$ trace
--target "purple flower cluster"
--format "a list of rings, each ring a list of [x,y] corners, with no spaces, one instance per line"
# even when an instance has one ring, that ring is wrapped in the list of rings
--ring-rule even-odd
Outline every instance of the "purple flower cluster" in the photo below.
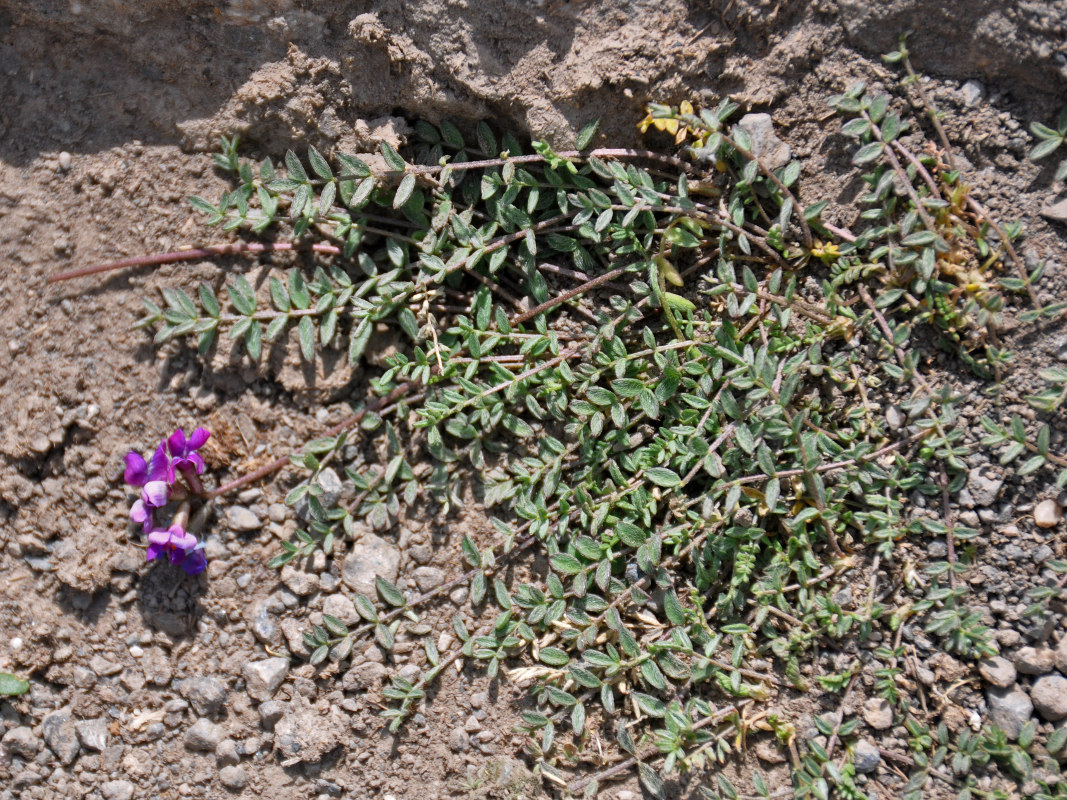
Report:
[[[206,566],[203,544],[185,530],[184,523],[188,516],[188,503],[183,504],[168,527],[158,520],[159,513],[169,502],[186,500],[190,495],[200,495],[203,491],[199,476],[203,473],[205,466],[203,459],[197,452],[208,440],[210,432],[203,428],[198,428],[187,438],[183,429],[177,430],[169,437],[161,442],[148,461],[135,451],[126,454],[124,477],[126,483],[141,490],[139,499],[135,501],[130,510],[130,519],[140,525],[149,543],[146,554],[149,561],[165,555],[171,564],[179,565],[187,574],[194,575],[203,572]]]

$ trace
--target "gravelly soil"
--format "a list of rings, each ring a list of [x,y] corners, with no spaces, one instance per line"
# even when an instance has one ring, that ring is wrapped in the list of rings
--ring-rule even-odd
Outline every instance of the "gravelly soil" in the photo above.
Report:
[[[325,364],[310,376],[292,347],[261,368],[220,357],[206,365],[182,347],[155,348],[147,334],[130,328],[144,298],[164,286],[219,280],[228,269],[259,273],[255,263],[229,259],[131,272],[47,288],[43,278],[63,268],[204,241],[205,235],[187,208],[188,195],[216,196],[225,186],[205,155],[220,134],[240,134],[254,154],[307,149],[365,151],[418,118],[491,119],[500,127],[566,144],[583,123],[602,115],[604,142],[632,145],[645,103],[732,96],[749,110],[767,110],[804,166],[803,199],[829,198],[842,225],[857,214],[847,153],[822,100],[858,78],[891,87],[897,78],[878,58],[905,28],[916,30],[910,45],[976,189],[1000,218],[1024,220],[1029,258],[1050,260],[1042,298],[1067,296],[1067,227],[1037,213],[1055,192],[1050,167],[1027,162],[1029,120],[1051,120],[1067,92],[1067,2],[888,2],[577,2],[394,0],[382,3],[192,2],[29,3],[0,3],[0,296],[5,324],[0,346],[0,668],[32,677],[31,693],[0,704],[0,798],[130,797],[536,797],[545,792],[518,757],[514,710],[522,692],[470,670],[454,674],[399,739],[382,733],[377,719],[383,675],[406,664],[417,643],[401,642],[393,665],[371,644],[342,676],[295,661],[273,693],[253,688],[249,668],[283,644],[300,653],[299,633],[317,613],[344,611],[346,584],[342,558],[277,575],[264,565],[296,526],[284,477],[244,493],[206,524],[211,566],[205,576],[175,582],[126,538],[128,498],[120,477],[122,456],[131,446],[144,451],[175,427],[206,423],[215,433],[208,463],[218,480],[241,473],[297,446],[344,416],[344,392],[360,375]],[[976,457],[959,518],[983,530],[970,580],[1009,663],[981,678],[915,631],[906,635],[917,658],[911,689],[956,728],[1005,705],[988,687],[1003,683],[1020,720],[1037,681],[1067,669],[1062,608],[1049,629],[1034,630],[1022,616],[1026,590],[1043,579],[1042,564],[1067,552],[1064,524],[1041,530],[1032,523],[1034,503],[1055,496],[1046,473],[1019,480],[986,455]],[[487,545],[495,534],[474,506],[446,520],[406,519],[383,536],[401,583],[424,588],[460,574],[457,543],[465,532]],[[1003,387],[1009,410],[1033,416],[1020,399],[1039,388],[1036,371],[1067,356],[1067,335],[1059,322],[1032,327],[1008,323],[1010,344],[1021,355]],[[861,684],[844,710],[862,713],[879,745],[903,750],[903,728],[884,729]],[[772,750],[756,747],[727,769],[732,776],[755,767],[784,782],[788,775]],[[938,355],[932,366],[972,396],[975,420],[985,405],[981,384]],[[780,698],[811,736],[811,715],[837,709],[836,699]],[[436,637],[446,636],[454,612],[470,613],[461,590],[426,618]],[[870,790],[890,798],[903,781],[884,763],[870,774]],[[943,540],[907,545],[917,563],[941,556]],[[632,779],[604,792],[621,798],[640,790]],[[946,689],[965,677],[971,682],[948,696]],[[1053,442],[1064,450],[1062,417]]]

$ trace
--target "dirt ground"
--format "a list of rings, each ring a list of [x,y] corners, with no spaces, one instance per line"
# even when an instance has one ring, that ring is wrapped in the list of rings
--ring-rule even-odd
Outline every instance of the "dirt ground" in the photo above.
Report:
[[[0,668],[33,677],[30,694],[0,704],[0,734],[24,728],[0,750],[0,798],[262,797],[317,798],[537,797],[548,792],[526,771],[514,726],[522,692],[472,669],[448,675],[441,690],[398,738],[380,730],[381,681],[416,644],[402,641],[394,666],[371,644],[343,676],[295,662],[272,701],[250,697],[247,664],[264,661],[282,643],[299,653],[299,632],[343,592],[338,563],[280,576],[265,565],[298,522],[282,501],[290,484],[282,476],[236,498],[255,524],[221,506],[206,530],[211,565],[206,575],[173,584],[127,537],[128,494],[120,479],[123,454],[147,449],[176,427],[205,424],[216,434],[208,462],[219,481],[292,450],[345,415],[345,388],[360,376],[339,369],[307,385],[293,347],[285,363],[201,362],[190,349],[154,346],[149,334],[132,328],[143,298],[166,286],[218,280],[228,270],[261,268],[250,260],[233,259],[131,271],[46,288],[45,277],[66,268],[211,241],[187,205],[189,195],[216,197],[225,185],[207,157],[220,135],[239,134],[253,156],[307,150],[362,152],[415,119],[491,120],[500,129],[568,145],[581,125],[600,116],[602,142],[632,146],[646,102],[710,101],[728,95],[749,110],[768,111],[804,168],[800,191],[805,202],[828,198],[846,220],[858,187],[849,182],[847,153],[824,99],[858,79],[892,87],[897,75],[878,58],[911,29],[910,49],[979,193],[998,217],[1025,223],[1027,257],[1051,262],[1042,293],[1061,296],[1067,285],[1067,226],[1038,213],[1055,195],[1051,164],[1028,162],[1030,120],[1050,121],[1067,98],[1067,1],[815,0],[386,0],[382,2],[229,2],[0,0],[0,390]],[[1064,529],[1038,530],[1029,516],[1045,483],[1012,481],[983,500],[984,472],[976,478],[970,510],[984,527],[980,591],[1007,652],[1029,641],[1017,609],[1045,560],[1067,548]],[[462,569],[458,543],[465,532],[486,545],[494,536],[481,511],[473,506],[445,520],[405,519],[383,537],[399,558],[399,581],[451,579]],[[1005,387],[1017,399],[1038,389],[1037,371],[1067,357],[1067,333],[1061,323],[1016,332],[1017,361]],[[426,624],[445,637],[463,592],[429,613]],[[635,797],[640,788],[634,779],[604,789],[603,797]],[[784,767],[762,761],[759,768],[786,781]],[[933,680],[952,680],[952,665],[942,664]]]

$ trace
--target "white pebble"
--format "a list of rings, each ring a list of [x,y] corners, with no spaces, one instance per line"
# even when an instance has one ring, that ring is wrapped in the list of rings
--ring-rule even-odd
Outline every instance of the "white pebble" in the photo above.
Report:
[[[60,168],[64,171],[68,171],[71,167],[72,161],[72,157],[70,153],[66,151],[64,151],[59,154],[58,159]]]
[[[131,656],[135,658],[139,658],[143,656],[144,650],[138,645],[132,645],[129,649]]]
[[[10,640],[9,645],[12,650],[16,650],[21,649],[23,644],[23,640],[19,637],[15,637]]]

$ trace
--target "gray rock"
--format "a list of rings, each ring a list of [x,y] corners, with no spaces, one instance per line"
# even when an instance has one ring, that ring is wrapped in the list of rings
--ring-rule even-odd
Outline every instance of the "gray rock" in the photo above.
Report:
[[[1063,198],[1058,198],[1042,207],[1039,212],[1045,218],[1058,222],[1067,223],[1067,197]]]
[[[32,759],[37,753],[40,748],[41,743],[30,727],[20,726],[11,729],[5,733],[1,741],[4,748],[7,752],[20,756],[27,760]]]
[[[68,710],[60,709],[45,716],[42,723],[42,730],[44,739],[58,759],[64,765],[69,765],[76,759],[80,749],[76,728]]]
[[[273,657],[264,660],[246,663],[244,667],[244,672],[247,693],[254,699],[258,701],[267,701],[271,699],[275,692],[285,679],[289,666],[288,660],[280,657]]]
[[[150,684],[156,686],[164,686],[169,684],[173,677],[173,669],[165,652],[160,647],[149,647],[142,655],[141,664],[145,679]]]
[[[769,764],[781,764],[786,762],[786,757],[782,754],[781,749],[772,742],[767,740],[762,740],[756,746],[754,752],[758,759]]]
[[[862,739],[855,744],[853,751],[855,768],[857,773],[867,773],[872,772],[877,769],[881,762],[881,757],[878,748],[868,740]]]
[[[342,678],[342,688],[346,691],[368,690],[377,688],[382,680],[388,673],[387,667],[379,663],[371,661],[350,668]]]
[[[1056,667],[1063,674],[1067,675],[1067,631],[1061,638],[1054,652]]]
[[[1067,718],[1067,678],[1057,674],[1052,674],[1041,677],[1034,681],[1030,691],[1030,696],[1037,711],[1045,719],[1051,721],[1057,721]]]
[[[401,554],[392,544],[374,534],[366,532],[345,558],[342,568],[342,579],[349,588],[373,599],[377,596],[375,578],[380,577],[391,582],[396,582]]]
[[[226,685],[219,679],[212,677],[192,677],[182,681],[179,688],[180,693],[190,704],[198,716],[214,716],[220,711],[228,693]]]
[[[1030,718],[1034,707],[1030,697],[1016,686],[1006,689],[994,688],[988,689],[986,694],[989,716],[990,720],[1004,731],[1011,740],[1017,739],[1022,728]]]
[[[973,499],[976,507],[988,507],[994,505],[998,494],[1003,484],[1003,479],[985,476],[985,467],[977,467],[969,471],[967,487]]]
[[[965,107],[973,107],[979,104],[984,96],[984,87],[977,81],[973,80],[969,80],[961,87],[960,91]]]
[[[353,625],[359,620],[359,616],[351,599],[343,594],[338,593],[327,596],[324,601],[321,613],[338,618],[347,625]]]
[[[222,767],[239,764],[240,759],[237,743],[233,739],[227,738],[219,742],[215,749],[216,761],[218,766]]]
[[[768,168],[774,170],[785,166],[791,160],[791,151],[788,145],[775,134],[771,115],[764,113],[750,113],[741,118],[737,126],[747,133],[752,142],[752,153]]]
[[[251,621],[251,628],[256,638],[265,644],[274,645],[280,643],[282,634],[280,629],[273,619],[266,603],[260,602],[253,607]]]
[[[235,505],[228,508],[226,512],[226,519],[228,527],[235,532],[250,532],[259,530],[262,526],[262,522],[257,515],[247,508],[243,506]]]
[[[453,751],[459,753],[467,751],[470,746],[469,736],[466,731],[462,728],[457,727],[452,730],[449,736],[449,745]]]
[[[445,574],[443,570],[439,568],[430,566],[420,566],[414,572],[414,580],[420,591],[427,592],[438,587],[445,582]]]
[[[282,703],[272,700],[268,700],[260,705],[258,709],[262,727],[268,732],[273,731],[276,724],[284,715],[285,709]]]
[[[310,595],[318,589],[319,583],[318,576],[288,564],[281,571],[281,579],[285,586],[297,596],[303,596]]]
[[[893,723],[893,710],[891,705],[883,698],[871,698],[864,705],[862,713],[865,720],[870,727],[876,730],[885,730],[891,727]]]
[[[982,660],[979,666],[980,675],[990,684],[998,688],[1007,688],[1015,683],[1017,675],[1015,666],[1005,658],[998,656]]]
[[[187,750],[213,752],[219,743],[224,737],[224,732],[221,726],[206,718],[200,718],[185,732],[184,741]]]
[[[327,703],[319,708],[313,707],[304,699],[299,697],[287,707],[285,715],[275,724],[274,739],[275,749],[285,765],[291,765],[300,762],[316,762],[340,744],[348,726],[347,718],[339,708]]]
[[[107,721],[101,717],[96,719],[80,721],[75,724],[76,731],[81,744],[87,749],[102,753],[107,747],[109,742],[109,731]]]
[[[247,786],[248,780],[246,772],[241,766],[226,766],[220,772],[219,777],[220,781],[225,788],[231,791],[241,791]]]
[[[131,800],[136,787],[131,781],[125,780],[116,780],[106,782],[100,786],[100,791],[105,800]]]
[[[885,415],[888,426],[892,430],[898,430],[902,428],[906,422],[906,417],[902,410],[897,405],[889,405],[886,410]]]
[[[1016,669],[1021,673],[1029,675],[1043,675],[1052,671],[1055,665],[1055,654],[1049,647],[1022,647],[1015,655],[1014,660]]]

